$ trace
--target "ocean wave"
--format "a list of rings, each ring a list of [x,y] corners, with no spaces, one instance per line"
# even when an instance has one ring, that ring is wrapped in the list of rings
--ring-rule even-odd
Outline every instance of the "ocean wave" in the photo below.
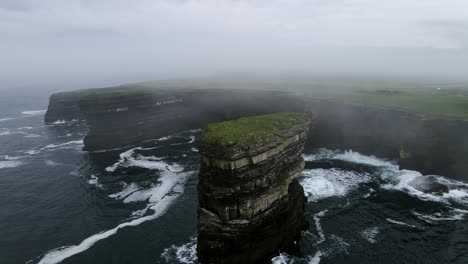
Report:
[[[83,146],[83,140],[78,140],[74,141],[71,141],[59,144],[50,144],[42,148],[41,150],[47,150],[61,148],[59,149],[64,149],[75,148],[78,146]]]
[[[380,232],[380,228],[378,227],[371,227],[366,229],[361,232],[361,236],[370,243],[373,244],[377,243],[376,237]]]
[[[54,264],[59,263],[72,256],[85,251],[98,242],[116,234],[121,228],[136,226],[142,223],[156,219],[163,215],[174,202],[183,192],[184,188],[183,188],[186,178],[193,172],[186,172],[175,175],[177,180],[164,178],[165,182],[169,181],[173,184],[162,183],[159,185],[154,187],[150,196],[150,202],[147,209],[153,211],[153,214],[144,216],[127,222],[122,223],[114,228],[91,236],[83,240],[80,244],[76,245],[61,247],[50,251],[44,254],[38,264]]]
[[[158,148],[158,147],[147,148],[139,147],[135,147],[119,154],[119,160],[115,163],[113,165],[106,167],[106,169],[105,170],[109,172],[113,172],[118,168],[122,166],[125,167],[130,167],[132,163],[132,162],[136,162],[136,158],[134,157],[133,157],[138,150],[150,150]],[[163,159],[164,158],[154,157],[144,157],[140,155],[138,155],[140,158],[140,162],[141,160],[152,161],[158,161]]]
[[[455,208],[451,208],[453,209],[447,212],[437,212],[433,214],[424,214],[413,211],[412,212],[415,216],[419,218],[419,219],[429,223],[432,223],[440,221],[458,221],[463,220],[465,219],[465,215],[468,214],[468,211],[466,210]]]
[[[103,188],[103,185],[99,183],[99,178],[96,176],[92,174],[90,177],[91,178],[87,181],[88,183],[89,184],[95,186],[99,188]]]
[[[318,213],[314,214],[314,220],[318,236],[319,236],[319,240],[315,243],[317,245],[323,243],[326,239],[324,232],[321,225],[320,220],[325,214],[327,211],[328,210],[323,210]]]
[[[271,263],[274,264],[287,264],[291,262],[291,259],[289,255],[285,253],[279,253],[281,254],[271,259]]]
[[[309,201],[313,201],[315,202],[322,199],[335,196],[344,196],[363,183],[369,182],[373,179],[368,173],[359,173],[351,171],[347,171],[336,169],[311,169],[309,170],[304,170],[300,179],[300,182]]]
[[[6,118],[0,118],[0,122],[8,121],[11,120],[16,119],[18,118],[8,117]]]
[[[196,253],[197,243],[197,238],[191,238],[189,242],[184,244],[180,246],[172,245],[168,248],[164,249],[163,254],[162,252],[161,257],[168,263],[173,263],[178,262],[176,263],[191,264],[198,263],[197,252]]]
[[[4,161],[0,161],[0,169],[11,168],[19,167],[20,166],[24,164],[24,162],[15,160],[6,160]]]
[[[398,165],[394,162],[371,155],[366,155],[350,150],[342,151],[336,150],[334,151],[326,149],[319,149],[319,151],[313,154],[308,154],[303,155],[305,161],[309,161],[332,160],[340,160],[355,163],[368,165],[378,167],[387,167],[398,168]]]
[[[405,223],[405,222],[398,221],[390,218],[386,218],[386,221],[391,223],[403,226],[414,228],[418,228],[417,226]]]
[[[46,113],[47,109],[42,109],[44,110],[33,110],[25,111],[21,112],[21,114],[30,116],[41,115]]]

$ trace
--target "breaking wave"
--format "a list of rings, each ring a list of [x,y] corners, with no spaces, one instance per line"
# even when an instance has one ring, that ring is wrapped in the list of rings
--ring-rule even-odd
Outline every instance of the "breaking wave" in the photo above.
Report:
[[[187,243],[180,246],[172,245],[171,247],[164,249],[163,254],[162,252],[161,257],[168,263],[174,263],[175,260],[177,263],[190,264],[197,263],[198,260],[196,250],[197,246],[197,242],[196,238],[191,238],[190,242]]]
[[[0,169],[11,168],[19,167],[20,166],[24,164],[22,161],[10,160],[6,160],[4,161],[0,161]]]
[[[350,171],[346,171],[337,169],[312,169],[310,170],[304,170],[300,182],[309,201],[313,201],[315,202],[322,199],[335,196],[344,196],[357,187],[362,183],[370,182],[372,178],[369,174]]]
[[[45,110],[35,110],[25,111],[21,112],[21,114],[30,116],[41,115],[46,113],[47,109],[43,109]]]

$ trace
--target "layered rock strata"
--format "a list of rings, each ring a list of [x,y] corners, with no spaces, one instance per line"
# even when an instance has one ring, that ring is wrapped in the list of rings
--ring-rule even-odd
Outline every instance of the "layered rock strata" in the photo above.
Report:
[[[198,218],[198,242],[197,249],[199,261],[204,264],[215,263],[219,264],[238,263],[268,263],[273,255],[277,254],[280,249],[289,245],[300,238],[301,229],[307,225],[304,216],[305,199],[303,189],[296,178],[301,174],[304,164],[302,153],[310,123],[309,119],[304,114],[291,114],[297,121],[289,126],[276,130],[267,138],[260,136],[255,139],[257,133],[262,133],[261,128],[255,128],[250,132],[238,127],[247,124],[234,124],[233,127],[210,126],[202,133],[199,143],[201,158],[201,165],[198,188],[199,201]],[[242,131],[243,136],[240,140],[247,142],[241,146],[231,135],[237,131]],[[277,114],[263,116],[269,118],[273,125],[281,122],[274,119]],[[242,118],[245,122],[249,124],[249,118]],[[222,139],[213,141],[212,137],[217,137]]]

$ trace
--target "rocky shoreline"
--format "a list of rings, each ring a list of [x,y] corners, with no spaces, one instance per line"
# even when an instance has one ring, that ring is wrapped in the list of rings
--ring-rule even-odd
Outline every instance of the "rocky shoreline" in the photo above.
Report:
[[[198,215],[198,257],[201,263],[267,263],[280,249],[288,246],[300,238],[301,230],[307,225],[304,215],[304,209],[305,201],[304,192],[297,179],[304,168],[302,153],[310,123],[309,119],[305,118],[296,125],[279,131],[280,137],[272,137],[265,141],[250,143],[240,147],[232,144],[224,145],[218,142],[211,142],[204,137],[208,132],[204,131],[199,142],[201,161],[198,189],[199,202]],[[214,128],[209,125],[208,129],[224,130],[222,126]],[[261,133],[261,129],[253,129],[250,133]],[[272,114],[267,117],[275,116],[283,114]],[[253,118],[245,118],[246,123]],[[243,136],[250,137],[248,132]],[[246,126],[242,124],[235,126]]]

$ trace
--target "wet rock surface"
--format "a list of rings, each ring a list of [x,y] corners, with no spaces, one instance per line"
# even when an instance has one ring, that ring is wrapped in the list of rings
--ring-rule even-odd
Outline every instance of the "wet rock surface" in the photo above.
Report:
[[[200,141],[201,165],[198,188],[199,201],[198,218],[198,241],[197,250],[200,263],[268,263],[272,257],[281,249],[291,245],[295,240],[299,239],[301,230],[307,225],[304,215],[305,198],[303,189],[296,178],[301,174],[305,162],[301,156],[310,122],[308,121],[303,124],[283,131],[283,137],[269,142],[264,142],[239,149],[234,147],[215,145]]]

